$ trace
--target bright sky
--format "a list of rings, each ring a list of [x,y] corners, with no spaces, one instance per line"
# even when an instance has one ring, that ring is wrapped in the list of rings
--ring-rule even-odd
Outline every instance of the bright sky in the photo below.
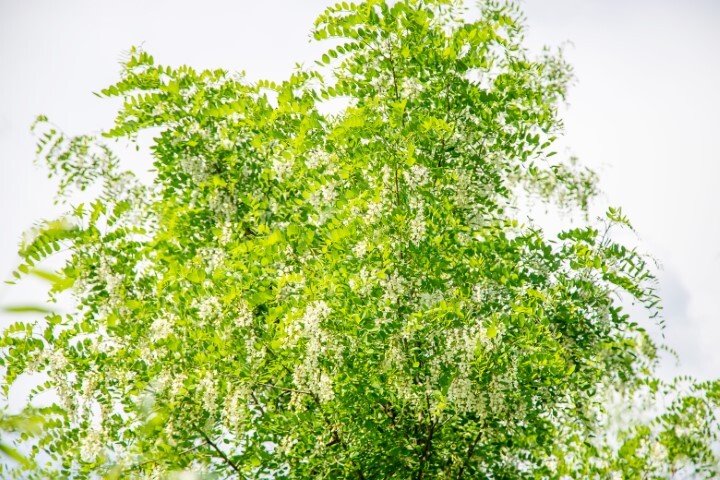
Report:
[[[566,55],[574,66],[579,81],[571,90],[566,118],[567,133],[563,143],[585,163],[599,169],[606,202],[623,208],[632,220],[646,249],[665,266],[661,276],[667,321],[666,340],[680,354],[681,366],[663,365],[663,373],[689,373],[705,378],[720,376],[720,208],[720,155],[717,140],[720,135],[720,4],[715,0],[525,0],[522,4],[528,18],[528,45],[534,49],[570,41]],[[53,215],[52,186],[42,169],[33,165],[34,142],[28,128],[36,115],[42,113],[71,134],[94,132],[111,124],[117,105],[91,94],[114,82],[119,71],[118,59],[130,46],[140,44],[161,63],[245,70],[250,79],[265,78],[280,79],[291,72],[296,62],[309,62],[323,51],[322,45],[308,43],[313,18],[332,2],[317,0],[154,0],[125,0],[119,3],[106,0],[0,0],[0,259],[0,277],[8,277],[17,260],[15,252],[21,233],[36,219]],[[0,305],[43,298],[35,288],[0,288]]]

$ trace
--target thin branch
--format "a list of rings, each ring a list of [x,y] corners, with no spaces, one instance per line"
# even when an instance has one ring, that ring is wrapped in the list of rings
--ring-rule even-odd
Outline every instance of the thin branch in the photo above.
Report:
[[[457,479],[459,480],[463,477],[465,470],[468,466],[474,453],[476,447],[482,435],[483,429],[481,425],[477,435],[471,444],[470,444],[466,458],[458,473]]]
[[[146,465],[151,464],[157,464],[162,460],[159,458],[155,458],[138,463],[129,468],[132,470],[138,469]],[[176,454],[178,457],[191,452],[208,444],[205,442],[199,444],[181,451]]]
[[[421,461],[417,476],[416,475],[417,480],[421,480],[423,476],[426,463],[430,456],[430,454],[434,432],[439,419],[435,419],[437,420],[431,422],[429,431],[421,458]]]
[[[215,450],[219,457],[223,459],[241,478],[247,478],[241,471],[237,465],[216,445],[204,431],[203,429],[198,427],[197,430],[209,445]]]
[[[251,391],[250,394],[260,411],[263,417],[264,416],[266,415],[265,410],[260,402],[257,398],[254,391]]]

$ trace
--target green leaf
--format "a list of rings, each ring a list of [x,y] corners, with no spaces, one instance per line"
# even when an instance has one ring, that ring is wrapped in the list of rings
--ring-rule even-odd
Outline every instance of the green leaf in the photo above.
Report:
[[[39,313],[44,314],[53,313],[54,311],[45,307],[33,305],[18,305],[16,306],[7,306],[3,307],[3,311],[7,313]]]

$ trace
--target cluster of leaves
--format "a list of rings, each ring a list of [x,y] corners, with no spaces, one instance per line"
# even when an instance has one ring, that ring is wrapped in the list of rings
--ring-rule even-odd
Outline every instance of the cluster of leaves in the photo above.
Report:
[[[571,74],[561,56],[545,53],[536,59],[523,49],[520,12],[505,2],[486,1],[473,20],[457,1],[443,0],[369,1],[330,7],[317,19],[314,37],[337,41],[312,70],[298,71],[283,83],[249,83],[228,73],[158,66],[149,54],[133,49],[119,81],[101,94],[125,100],[115,124],[104,137],[136,139],[142,132],[152,131],[153,183],[147,186],[125,170],[102,139],[66,136],[41,118],[39,150],[68,203],[74,189],[100,188],[95,200],[72,206],[66,218],[41,224],[23,247],[18,276],[36,271],[36,264],[62,247],[69,255],[54,278],[53,296],[69,290],[78,304],[75,311],[6,330],[0,340],[1,362],[6,372],[5,394],[20,373],[44,374],[30,401],[49,390],[55,394],[57,420],[42,432],[31,450],[34,465],[3,466],[4,474],[35,478],[163,478],[183,472],[240,478],[606,478],[611,474],[631,478],[687,469],[712,473],[714,423],[708,419],[718,403],[716,384],[698,386],[654,423],[638,423],[622,431],[620,445],[602,435],[606,420],[605,391],[658,392],[661,386],[651,377],[657,351],[642,327],[624,314],[618,295],[626,295],[654,311],[657,301],[650,269],[642,255],[613,241],[609,229],[628,223],[619,211],[611,210],[605,222],[564,231],[554,239],[521,218],[514,204],[522,190],[585,212],[596,187],[594,173],[553,158],[552,144],[562,125],[556,113]]]

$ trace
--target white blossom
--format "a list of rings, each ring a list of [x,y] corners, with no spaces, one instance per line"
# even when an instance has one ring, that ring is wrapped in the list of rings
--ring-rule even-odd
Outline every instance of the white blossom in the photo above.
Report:
[[[420,214],[418,216],[410,220],[409,226],[410,232],[410,240],[413,244],[418,245],[425,239],[426,231],[426,224],[424,219]]]
[[[221,232],[219,238],[221,244],[226,245],[232,240],[233,230],[231,222],[225,222],[221,228]]]
[[[359,272],[357,277],[349,279],[349,285],[353,291],[355,291],[359,296],[363,297],[368,295],[371,291],[373,287],[372,277],[367,267],[363,266]]]
[[[223,265],[227,257],[226,253],[223,249],[215,247],[204,247],[199,250],[199,254],[205,264],[208,271],[211,272],[215,271],[218,268]]]
[[[237,314],[235,320],[236,325],[241,328],[246,328],[252,325],[253,318],[253,314],[246,302],[242,302],[237,309]]]
[[[286,177],[292,173],[293,166],[292,162],[279,159],[273,159],[271,169],[275,176],[278,181],[284,181]]]
[[[115,295],[118,289],[122,284],[124,280],[124,276],[120,274],[115,274],[108,264],[106,260],[102,259],[100,263],[97,274],[100,284],[104,285],[106,289],[111,296]]]
[[[103,453],[104,437],[105,435],[102,429],[93,426],[86,434],[80,444],[80,454],[82,459],[87,462],[93,462],[99,455]]]
[[[320,188],[322,198],[326,205],[332,204],[338,195],[335,189],[335,184],[332,182],[329,183]]]
[[[395,272],[380,282],[384,290],[383,298],[390,304],[395,304],[405,292],[407,287],[407,280]]]
[[[367,223],[374,223],[381,217],[384,206],[382,201],[378,202],[372,201],[367,203],[367,213],[365,219]]]
[[[56,372],[62,372],[68,367],[69,363],[63,351],[59,349],[52,352],[49,356],[49,363],[52,369]]]
[[[235,388],[226,396],[222,412],[225,426],[230,432],[235,432],[246,416],[247,401],[246,400],[248,393],[245,388]]]
[[[320,327],[320,323],[330,315],[331,311],[329,307],[325,301],[320,300],[312,303],[308,306],[305,313],[302,318],[302,324],[305,330],[311,332],[317,331]]]
[[[407,76],[403,79],[401,87],[403,91],[407,94],[411,95],[416,93],[422,90],[422,83],[415,78]]]
[[[167,337],[172,333],[172,329],[173,325],[168,316],[162,316],[154,321],[151,327],[151,338],[154,342],[158,341]]]
[[[410,188],[415,189],[424,186],[428,183],[429,179],[429,170],[425,167],[419,164],[415,164],[410,167],[410,169],[404,172],[403,175]]]
[[[490,383],[487,390],[489,397],[489,408],[497,415],[501,415],[505,410],[505,398],[504,389],[502,384],[493,379]]]
[[[386,185],[391,184],[393,177],[393,171],[389,165],[385,164],[381,169],[382,181],[384,185]]]
[[[299,442],[295,437],[291,435],[286,435],[288,436],[283,437],[278,444],[277,451],[279,455],[284,456],[290,456],[293,446]]]
[[[214,380],[211,372],[207,372],[204,377],[200,381],[199,386],[201,391],[203,395],[202,399],[204,407],[208,410],[212,410],[214,408],[217,397],[217,391],[216,384]]]
[[[485,288],[480,284],[475,284],[472,288],[472,300],[479,304],[483,303],[486,296]]]
[[[185,386],[184,384],[185,380],[185,375],[181,373],[177,373],[173,378],[170,387],[170,391],[169,393],[171,398],[176,398],[184,390]]]
[[[220,302],[218,298],[213,296],[208,296],[194,302],[194,307],[197,308],[199,317],[204,320],[206,319],[210,319],[216,316],[221,312],[222,308]]]
[[[320,375],[319,381],[317,383],[317,388],[316,392],[318,397],[321,402],[328,402],[334,398],[334,394],[332,386],[332,381],[326,373],[322,372]]]
[[[359,242],[353,247],[353,253],[358,257],[363,257],[367,252],[367,247],[368,249],[367,242],[363,240]]]
[[[419,295],[419,305],[425,308],[429,308],[433,306],[442,300],[444,296],[442,290],[438,290],[431,292],[421,292]]]
[[[157,393],[161,393],[165,391],[171,384],[173,380],[171,373],[167,370],[165,370],[156,376],[153,382],[154,388]]]
[[[183,172],[190,176],[195,184],[198,184],[207,180],[210,176],[207,170],[206,162],[201,157],[185,157],[180,160],[180,165]]]
[[[311,170],[317,168],[321,166],[328,166],[331,162],[331,155],[323,150],[315,149],[309,155],[305,163],[306,167]]]
[[[184,99],[187,100],[196,95],[198,91],[198,87],[195,85],[190,85],[188,88],[181,90],[181,94]],[[191,133],[194,133],[200,130],[198,123],[193,123],[191,127],[194,131],[191,130]]]

